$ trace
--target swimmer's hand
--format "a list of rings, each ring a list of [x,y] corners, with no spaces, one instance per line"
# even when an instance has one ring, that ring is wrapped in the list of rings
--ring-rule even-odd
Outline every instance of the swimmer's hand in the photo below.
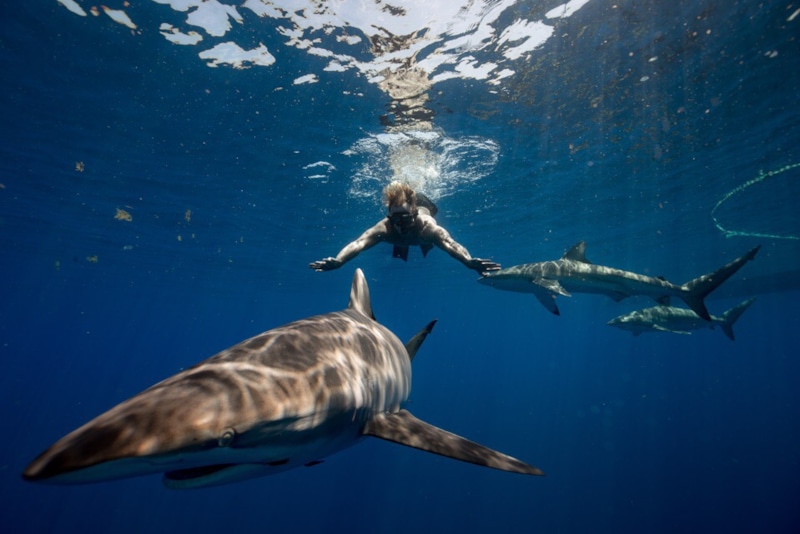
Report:
[[[310,263],[309,266],[312,269],[319,272],[324,271],[328,271],[336,269],[341,267],[344,263],[332,257],[328,257],[321,260]]]
[[[474,270],[482,275],[487,272],[499,270],[501,269],[501,265],[488,259],[474,258],[469,262],[469,268]]]

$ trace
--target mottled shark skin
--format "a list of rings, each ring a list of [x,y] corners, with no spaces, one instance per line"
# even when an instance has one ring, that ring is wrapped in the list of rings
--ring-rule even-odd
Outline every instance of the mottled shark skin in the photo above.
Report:
[[[539,469],[423,422],[401,408],[411,390],[411,361],[436,321],[431,322],[406,345],[374,319],[366,280],[361,270],[355,270],[347,309],[303,319],[268,331],[240,343],[143,391],[63,437],[40,455],[23,471],[24,480],[61,484],[96,482],[163,472],[165,486],[177,489],[207,487],[277,473],[299,466],[313,465],[369,435],[475,464],[523,474],[542,475]]]
[[[693,310],[662,305],[635,311],[612,319],[606,324],[632,332],[634,336],[649,332],[666,332],[680,334],[691,334],[691,330],[704,329],[714,329],[717,325],[730,340],[735,340],[733,325],[747,308],[754,302],[756,298],[751,298],[724,312],[720,317],[711,315],[710,320],[701,319]]]
[[[589,293],[606,295],[616,301],[635,295],[648,296],[667,306],[671,297],[679,297],[700,317],[707,321],[711,317],[704,303],[704,298],[755,256],[761,246],[753,248],[745,254],[713,272],[694,279],[682,285],[674,284],[660,277],[652,277],[601,265],[595,265],[587,260],[585,255],[586,243],[582,241],[575,245],[558,260],[521,264],[485,274],[478,282],[503,290],[534,294],[541,303],[555,315],[561,315],[555,300],[557,295],[569,296],[573,293]]]

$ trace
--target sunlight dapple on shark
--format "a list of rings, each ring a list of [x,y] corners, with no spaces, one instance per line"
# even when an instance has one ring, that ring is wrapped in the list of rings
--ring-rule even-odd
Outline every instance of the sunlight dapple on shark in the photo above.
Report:
[[[432,321],[405,345],[389,330],[374,319],[367,283],[361,270],[355,270],[347,309],[302,319],[268,331],[237,344],[127,400],[62,438],[37,457],[23,473],[25,480],[64,484],[94,482],[163,472],[165,486],[178,489],[211,486],[277,473],[299,466],[315,464],[327,456],[372,436],[478,465],[527,475],[542,475],[537,468],[419,420],[402,408],[411,391],[411,361],[436,322]]]
[[[560,315],[555,299],[557,295],[569,296],[573,293],[603,294],[617,301],[636,295],[651,297],[661,304],[668,305],[671,296],[680,298],[702,319],[709,321],[711,317],[704,303],[705,297],[734,274],[757,254],[760,246],[755,247],[742,256],[714,271],[680,285],[674,284],[660,277],[652,277],[592,263],[586,259],[584,240],[570,248],[559,260],[554,260],[516,265],[486,274],[478,280],[482,284],[509,291],[531,293],[553,314]]]

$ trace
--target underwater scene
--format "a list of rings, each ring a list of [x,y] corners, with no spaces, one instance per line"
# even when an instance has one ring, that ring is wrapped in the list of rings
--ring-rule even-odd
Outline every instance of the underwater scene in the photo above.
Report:
[[[33,0],[2,3],[0,41],[3,113],[0,119],[0,396],[6,437],[0,445],[0,526],[5,533],[254,532],[791,533],[800,531],[800,341],[795,300],[800,294],[800,1],[738,0],[106,0]]]

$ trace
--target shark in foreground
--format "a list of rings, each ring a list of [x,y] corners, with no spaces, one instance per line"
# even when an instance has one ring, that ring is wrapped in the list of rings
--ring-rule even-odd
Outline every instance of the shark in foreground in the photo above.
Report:
[[[499,289],[518,292],[533,293],[542,304],[555,315],[560,315],[555,299],[557,295],[569,296],[573,293],[592,293],[606,295],[616,301],[635,295],[650,296],[662,305],[669,305],[669,297],[679,297],[701,318],[710,322],[711,317],[704,303],[704,298],[755,256],[761,246],[753,248],[745,254],[713,272],[694,279],[682,285],[673,284],[660,277],[652,277],[605,266],[593,264],[587,260],[585,254],[586,244],[582,240],[566,252],[561,259],[513,266],[485,274],[478,282]]]
[[[756,298],[751,298],[728,310],[720,317],[712,315],[709,321],[703,319],[691,310],[662,305],[635,311],[628,314],[619,316],[611,320],[607,324],[631,332],[636,336],[648,332],[667,332],[679,334],[691,334],[690,330],[707,328],[714,329],[715,326],[719,325],[724,334],[731,340],[735,340],[733,325],[747,308],[754,302]]]
[[[411,361],[436,321],[431,322],[405,345],[391,331],[374,320],[366,279],[360,269],[355,272],[347,309],[295,321],[248,339],[137,394],[62,438],[41,454],[23,471],[24,480],[66,484],[96,482],[162,472],[165,486],[178,489],[212,486],[276,473],[304,465],[314,465],[327,456],[370,436],[479,465],[522,474],[543,475],[537,468],[419,420],[402,408],[411,389]]]

